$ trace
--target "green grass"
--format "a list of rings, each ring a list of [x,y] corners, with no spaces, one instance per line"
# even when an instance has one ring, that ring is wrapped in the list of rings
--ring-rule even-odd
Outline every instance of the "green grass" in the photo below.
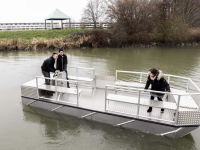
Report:
[[[0,39],[17,39],[19,38],[23,40],[23,41],[27,41],[32,39],[35,38],[48,38],[46,39],[60,38],[68,36],[71,34],[75,33],[76,32],[84,31],[87,29],[66,29],[64,30],[30,30],[26,31],[28,30],[22,31],[0,31]]]

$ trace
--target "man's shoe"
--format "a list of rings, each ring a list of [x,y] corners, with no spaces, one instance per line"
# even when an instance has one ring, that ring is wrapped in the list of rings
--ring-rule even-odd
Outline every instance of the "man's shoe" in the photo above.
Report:
[[[53,93],[52,93],[48,91],[47,94],[49,96],[53,96]]]
[[[149,113],[152,112],[152,107],[148,107],[150,108],[146,111]]]
[[[67,88],[70,88],[69,83],[68,81],[67,84]]]

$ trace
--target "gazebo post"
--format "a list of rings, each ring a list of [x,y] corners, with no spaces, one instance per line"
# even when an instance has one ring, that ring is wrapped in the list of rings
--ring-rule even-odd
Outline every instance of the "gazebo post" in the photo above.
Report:
[[[71,29],[71,19],[69,19],[69,29]]]
[[[53,31],[53,20],[51,18],[52,29]]]
[[[61,19],[61,29],[63,29],[63,24]]]
[[[46,29],[46,18],[45,20],[45,31]]]

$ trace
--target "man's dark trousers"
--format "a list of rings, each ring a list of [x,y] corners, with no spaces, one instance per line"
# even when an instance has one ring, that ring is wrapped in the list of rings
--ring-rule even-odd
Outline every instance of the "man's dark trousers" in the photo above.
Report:
[[[42,75],[43,73],[44,77],[50,78],[50,72],[47,72],[42,70]],[[45,79],[45,81],[46,85],[50,85],[50,79]]]

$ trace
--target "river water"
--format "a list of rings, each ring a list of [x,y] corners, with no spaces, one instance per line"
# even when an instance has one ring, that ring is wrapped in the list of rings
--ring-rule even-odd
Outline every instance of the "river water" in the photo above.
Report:
[[[187,150],[192,149],[200,149],[200,128],[185,136],[179,139],[172,139],[165,137],[161,137],[132,130],[113,127],[109,125],[90,121],[77,119],[78,118],[48,112],[44,110],[23,106],[21,100],[21,96],[20,85],[35,78],[35,76],[41,75],[40,67],[44,60],[51,55],[53,51],[29,51],[27,52],[0,52],[0,70],[1,68],[0,78],[0,150],[55,150],[53,149],[62,150],[66,149],[73,150],[77,150],[81,149],[86,150],[96,150],[100,149],[109,150],[134,150],[142,149],[140,150],[181,149]],[[69,66],[88,67],[96,68],[98,74],[115,76],[115,70],[125,70],[147,72],[150,68],[155,67],[161,70],[165,73],[189,77],[200,87],[200,47],[173,48],[137,48],[115,49],[97,49],[75,50],[67,50],[66,52],[68,56]]]

